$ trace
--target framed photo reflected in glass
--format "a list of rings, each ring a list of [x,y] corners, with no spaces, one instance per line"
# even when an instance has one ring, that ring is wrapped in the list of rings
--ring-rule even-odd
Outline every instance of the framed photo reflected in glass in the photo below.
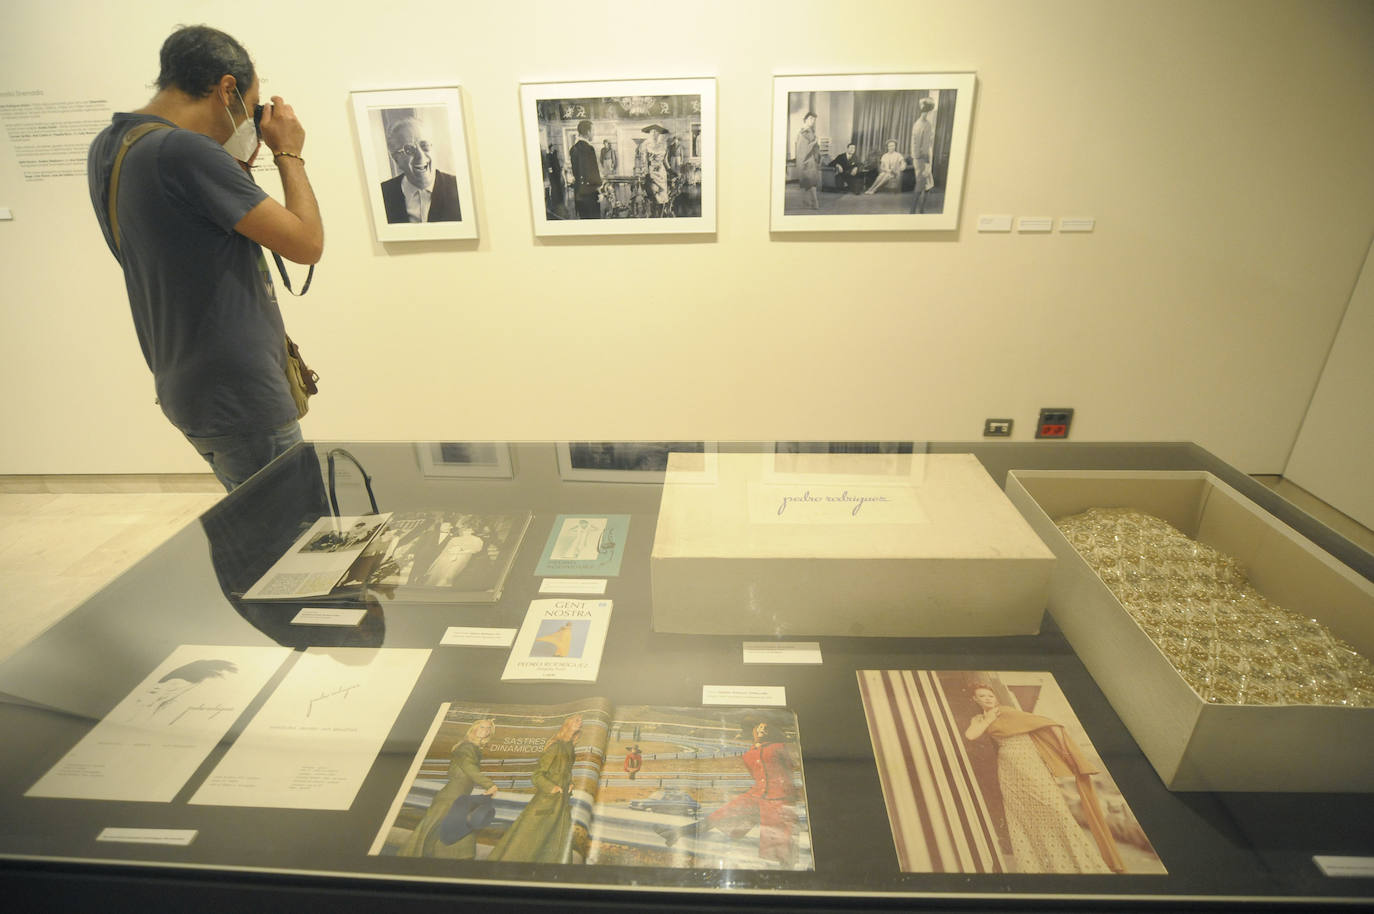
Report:
[[[670,454],[679,454],[678,475],[683,481],[702,482],[715,481],[717,469],[715,442],[693,441],[667,442],[583,442],[557,442],[556,449],[560,477],[566,481],[660,483],[664,481]]]
[[[418,442],[415,447],[422,475],[428,477],[454,477],[513,478],[515,474],[510,444],[502,442]]]

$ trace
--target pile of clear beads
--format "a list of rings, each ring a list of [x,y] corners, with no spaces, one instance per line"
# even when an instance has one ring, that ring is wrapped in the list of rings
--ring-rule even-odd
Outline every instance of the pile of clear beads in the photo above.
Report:
[[[1207,701],[1220,704],[1374,706],[1374,665],[1319,622],[1277,606],[1254,589],[1237,560],[1189,537],[1159,518],[1128,508],[1095,508],[1056,520],[1059,529],[1184,678]]]

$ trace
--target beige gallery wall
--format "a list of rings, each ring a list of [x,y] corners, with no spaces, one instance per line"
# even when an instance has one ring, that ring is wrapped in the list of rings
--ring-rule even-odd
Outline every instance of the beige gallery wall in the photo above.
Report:
[[[268,91],[293,103],[310,131],[305,156],[327,221],[328,247],[309,297],[284,303],[287,324],[324,377],[305,435],[323,439],[446,438],[973,439],[986,416],[1015,417],[1017,439],[1028,439],[1039,406],[1075,407],[1074,440],[1195,440],[1250,473],[1283,470],[1374,235],[1374,3],[1290,0],[867,2],[842,13],[832,2],[456,2],[391,13],[372,3],[148,0],[137,9],[90,2],[15,0],[8,5],[0,93],[41,90],[49,100],[102,98],[121,111],[149,98],[160,42],[177,23],[207,22],[236,34],[252,51]],[[6,281],[0,311],[0,473],[168,472],[204,469],[157,412],[127,312],[120,276],[97,231],[83,178],[24,182],[10,148],[0,144],[0,201],[15,217],[0,224],[0,264]],[[978,82],[959,231],[944,233],[769,235],[770,85],[775,74],[976,70]],[[519,82],[706,75],[718,80],[719,232],[703,238],[536,240],[532,232],[518,105]],[[348,91],[458,83],[464,92],[480,241],[382,245],[373,241]],[[1091,235],[977,234],[980,213],[1096,217]]]
[[[1374,530],[1374,483],[1369,472],[1374,463],[1374,362],[1374,244],[1369,255],[1283,475],[1368,527]]]

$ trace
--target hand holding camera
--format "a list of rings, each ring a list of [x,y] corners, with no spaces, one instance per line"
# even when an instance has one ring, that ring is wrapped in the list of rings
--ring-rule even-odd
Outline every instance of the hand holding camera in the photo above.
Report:
[[[296,116],[291,106],[286,104],[280,96],[272,96],[272,104],[263,106],[259,128],[262,139],[275,156],[280,155],[299,158],[302,153],[305,140],[305,129]]]

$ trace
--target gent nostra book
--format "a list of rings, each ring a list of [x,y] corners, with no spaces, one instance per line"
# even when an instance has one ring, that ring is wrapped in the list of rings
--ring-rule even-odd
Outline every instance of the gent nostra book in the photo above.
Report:
[[[514,642],[502,679],[519,681],[544,680],[575,682],[595,682],[598,675],[613,604],[609,599],[588,600],[556,598],[533,600]]]

